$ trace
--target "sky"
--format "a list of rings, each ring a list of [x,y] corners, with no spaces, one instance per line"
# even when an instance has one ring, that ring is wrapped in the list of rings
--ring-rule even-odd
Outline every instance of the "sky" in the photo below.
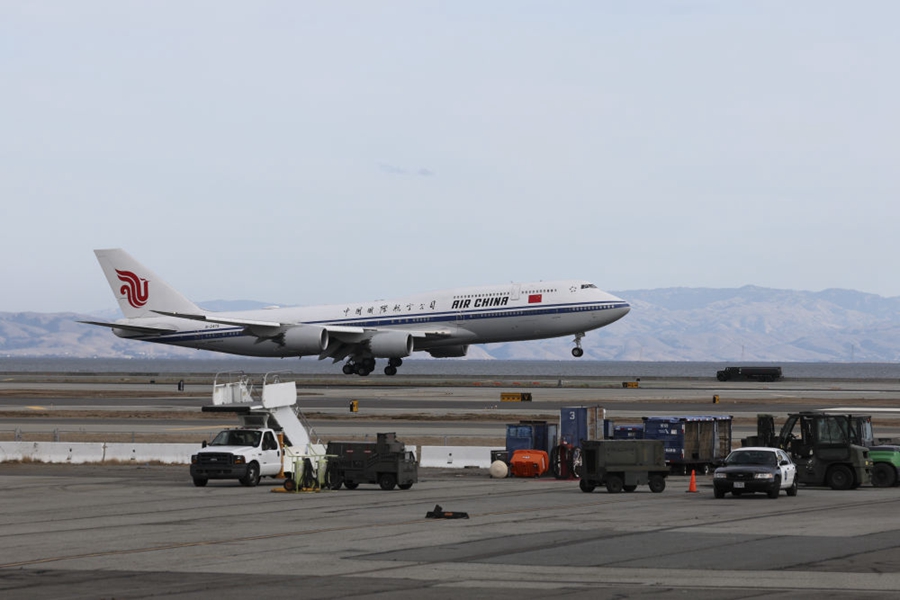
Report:
[[[794,290],[851,289],[890,297],[899,295],[900,121],[899,35],[900,3],[831,1],[451,2],[7,1],[0,3],[0,257],[0,312],[91,312],[117,306],[92,251],[121,246],[193,301],[249,299],[291,306],[369,300],[457,286],[581,277],[611,291],[681,287],[729,288],[750,285]]]

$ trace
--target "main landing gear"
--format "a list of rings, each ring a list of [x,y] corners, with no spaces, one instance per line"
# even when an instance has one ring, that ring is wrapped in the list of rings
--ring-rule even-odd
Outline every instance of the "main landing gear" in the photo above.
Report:
[[[572,349],[572,355],[577,358],[582,357],[584,352],[581,346],[581,340],[585,334],[583,333],[579,333],[575,335],[574,344],[575,342],[576,347]]]
[[[366,376],[373,372],[376,366],[376,360],[372,357],[365,358],[356,360],[352,359],[345,362],[342,368],[343,373],[347,375],[355,374],[361,376]],[[401,358],[390,358],[387,365],[384,369],[385,375],[390,376],[396,375],[397,369],[403,362]]]

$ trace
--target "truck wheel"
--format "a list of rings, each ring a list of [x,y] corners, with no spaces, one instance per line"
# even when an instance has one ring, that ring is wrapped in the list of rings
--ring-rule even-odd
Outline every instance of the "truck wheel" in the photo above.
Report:
[[[379,476],[378,481],[381,489],[386,491],[393,490],[396,485],[396,478],[393,474],[385,473]]]
[[[596,486],[590,483],[584,479],[579,480],[579,486],[582,491],[586,493],[590,493],[593,492]]]
[[[342,477],[333,477],[329,484],[329,489],[334,490],[339,490],[344,483]],[[349,490],[349,485],[348,488]]]
[[[260,482],[260,472],[258,464],[254,461],[249,464],[246,476],[240,479],[241,484],[247,487],[255,487]]]
[[[620,477],[615,475],[612,475],[607,478],[606,482],[606,486],[608,493],[618,493],[622,491],[624,487],[623,481]]]
[[[345,487],[349,490],[353,490],[357,489],[359,484],[355,482],[351,482],[345,481],[343,483]]]
[[[204,478],[193,478],[193,484],[197,487],[203,487],[207,485],[208,481],[208,479]]]
[[[398,484],[398,488],[401,490],[406,490],[410,489],[413,485],[413,483],[406,483],[402,484]]]
[[[897,472],[893,465],[885,463],[877,463],[872,470],[871,475],[871,479],[873,487],[893,487],[897,482]]]
[[[835,490],[848,490],[853,487],[854,479],[852,472],[847,466],[838,464],[831,467],[826,476],[826,485]]]
[[[664,491],[666,486],[665,476],[660,475],[652,475],[649,479],[649,487],[652,493],[660,493]]]
[[[635,491],[637,487],[637,485],[624,485],[623,488],[624,491],[630,493]]]

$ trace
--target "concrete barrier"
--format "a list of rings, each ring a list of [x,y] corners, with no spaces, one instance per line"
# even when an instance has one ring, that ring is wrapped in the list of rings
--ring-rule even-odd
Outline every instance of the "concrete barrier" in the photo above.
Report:
[[[199,444],[152,444],[92,442],[82,443],[48,442],[0,442],[0,462],[29,460],[34,462],[79,464],[88,463],[119,462],[125,463],[132,462],[155,462],[169,464],[189,464],[191,455],[197,451]]]
[[[140,463],[189,464],[191,455],[197,452],[199,444],[106,443],[102,442],[73,443],[56,442],[0,442],[0,462],[27,461],[50,463],[68,463],[73,464],[115,462],[120,463]],[[421,446],[418,453],[421,467],[462,468],[469,467],[490,468],[490,451],[504,449],[492,447],[449,446]]]
[[[505,448],[489,447],[455,446],[422,446],[419,464],[423,467],[448,468],[462,468],[469,467],[490,468],[490,455],[492,450],[501,450]]]

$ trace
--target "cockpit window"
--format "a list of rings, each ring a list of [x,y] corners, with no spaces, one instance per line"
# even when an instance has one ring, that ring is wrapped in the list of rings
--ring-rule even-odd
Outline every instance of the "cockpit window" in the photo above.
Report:
[[[597,289],[597,286],[591,283],[581,284],[581,289]]]

